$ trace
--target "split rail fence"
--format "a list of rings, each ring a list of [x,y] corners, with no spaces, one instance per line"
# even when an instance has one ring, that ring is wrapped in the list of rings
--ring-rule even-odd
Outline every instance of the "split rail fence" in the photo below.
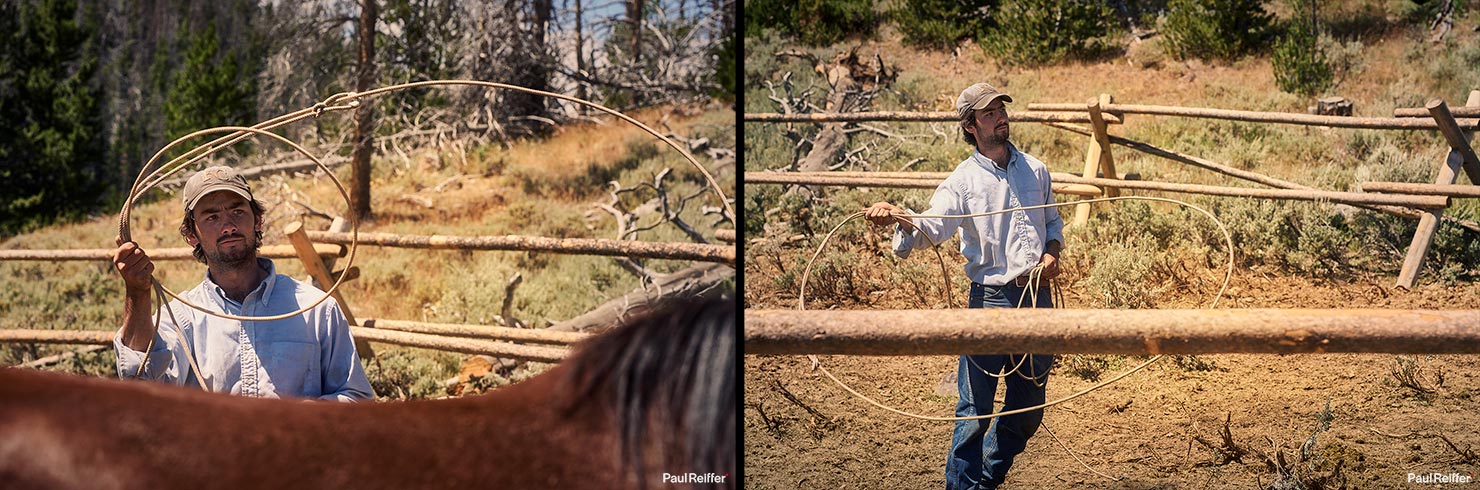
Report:
[[[1480,223],[1443,216],[1453,197],[1468,198],[1480,196],[1480,162],[1469,142],[1480,125],[1480,113],[1480,90],[1473,90],[1465,106],[1451,110],[1442,99],[1433,99],[1423,108],[1401,108],[1390,118],[1354,117],[1113,103],[1113,97],[1105,93],[1084,103],[1055,103],[1027,104],[1027,111],[1012,114],[1016,122],[1036,122],[1089,137],[1082,174],[1053,173],[1054,192],[1087,198],[1117,196],[1124,189],[1254,198],[1324,201],[1363,208],[1419,221],[1395,284],[1412,289],[1441,221],[1449,221],[1480,235]],[[1396,130],[1439,130],[1449,147],[1448,156],[1438,164],[1438,175],[1433,183],[1367,182],[1360,185],[1361,192],[1341,192],[1321,190],[1109,134],[1108,125],[1121,123],[1130,114],[1171,116],[1327,127]],[[1271,187],[1270,189],[1200,185],[1133,180],[1116,173],[1112,144]],[[745,184],[783,184],[862,187],[935,188],[947,173],[901,172],[745,172]],[[887,121],[957,121],[954,112],[869,112],[865,113],[745,113],[745,122],[796,123]],[[1084,225],[1091,215],[1091,203],[1075,205],[1074,225]],[[1456,185],[1461,172],[1467,175],[1472,185]],[[1072,125],[1068,122],[1085,122],[1089,127]]]
[[[359,353],[366,358],[374,357],[372,342],[542,362],[559,362],[568,354],[568,347],[589,338],[589,333],[496,326],[437,323],[371,318],[357,319],[340,289],[332,294],[348,321]],[[486,236],[478,237],[360,233],[359,241],[362,246],[455,250],[501,250],[682,260],[735,266],[737,246],[690,243],[646,242],[616,240],[527,236]],[[284,230],[291,245],[262,246],[258,255],[268,258],[298,258],[314,283],[323,289],[332,284],[342,275],[349,281],[359,277],[359,267],[335,271],[335,261],[347,254],[347,247],[354,239],[345,220],[336,218],[326,231],[306,231],[301,222],[290,223]],[[33,343],[78,344],[97,346],[111,345],[115,331],[0,329],[0,343]],[[110,261],[115,249],[34,249],[30,250],[0,250],[0,261]],[[166,248],[148,250],[152,260],[194,260],[191,248]],[[733,230],[718,230],[716,238],[724,242],[734,242]]]

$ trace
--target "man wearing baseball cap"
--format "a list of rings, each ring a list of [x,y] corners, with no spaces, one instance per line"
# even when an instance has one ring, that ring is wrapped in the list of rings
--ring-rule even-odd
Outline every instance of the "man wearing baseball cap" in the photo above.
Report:
[[[173,300],[160,315],[158,332],[152,317],[151,274],[155,268],[147,254],[134,243],[118,241],[113,263],[125,281],[125,323],[114,339],[120,378],[142,378],[246,396],[277,398],[291,397],[347,401],[375,398],[356,352],[346,318],[332,297],[300,315],[273,321],[239,321],[208,315]],[[219,313],[241,316],[262,317],[290,313],[324,296],[322,290],[276,273],[273,262],[256,254],[263,238],[263,205],[255,199],[246,181],[230,167],[219,166],[202,169],[188,180],[183,191],[183,221],[179,230],[198,261],[208,265],[204,281],[180,295],[193,303]],[[194,374],[186,352],[192,354],[201,371]]]
[[[906,218],[899,215],[910,212],[887,202],[878,202],[866,210],[866,217],[877,225],[899,224],[894,233],[894,253],[904,259],[911,250],[942,242],[961,230],[961,253],[966,257],[965,272],[971,282],[969,307],[1053,307],[1048,280],[1059,274],[1058,258],[1063,244],[1063,222],[1056,208],[1044,208],[969,218]],[[1039,159],[1018,150],[1009,140],[1009,120],[1005,105],[1013,98],[982,82],[966,88],[955,101],[963,137],[975,149],[937,188],[924,215],[958,216],[1053,203],[1049,170]],[[987,420],[956,421],[946,471],[947,489],[994,489],[1004,481],[1007,471],[1042,421],[1041,409]],[[998,378],[1006,380],[1004,411],[1043,404],[1047,374],[1053,363],[1052,355],[996,354],[960,356],[957,377],[958,392],[957,417],[971,417],[991,414]],[[1032,285],[1035,267],[1041,280]]]

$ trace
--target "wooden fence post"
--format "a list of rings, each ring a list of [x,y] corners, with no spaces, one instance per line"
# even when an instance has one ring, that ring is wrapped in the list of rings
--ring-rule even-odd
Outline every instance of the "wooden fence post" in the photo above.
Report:
[[[1107,179],[1115,179],[1117,175],[1115,171],[1106,122],[1100,107],[1109,105],[1113,99],[1109,94],[1101,94],[1098,98],[1092,99],[1088,102],[1088,111],[1092,133],[1087,150],[1083,173],[1083,177],[1092,178],[1097,177],[1097,172],[1102,173]],[[1091,204],[1086,203],[1075,206],[1074,226],[1081,226],[1087,223],[1091,210]],[[1118,189],[1111,187],[1103,187],[1105,197],[1114,197],[1119,195]]]
[[[1475,160],[1476,156],[1469,144],[1472,133],[1461,131],[1458,123],[1442,99],[1435,98],[1426,105],[1452,149],[1439,168],[1435,183],[1443,185],[1454,184],[1466,163]],[[1407,290],[1415,285],[1417,275],[1421,268],[1443,212],[1443,209],[1424,209],[1398,277],[1396,285]],[[1466,106],[1480,106],[1480,90],[1471,92]],[[1480,183],[1480,168],[1470,173],[1470,177],[1473,182]]]
[[[319,287],[327,290],[334,282],[323,260],[314,251],[313,243],[309,239],[303,228],[302,222],[292,222],[284,230],[296,250],[300,259],[309,275],[317,282]],[[338,304],[349,325],[358,325],[347,303],[340,292],[336,290],[332,295]],[[362,359],[374,358],[374,353],[369,343],[362,339],[356,337],[355,342],[357,351]]]

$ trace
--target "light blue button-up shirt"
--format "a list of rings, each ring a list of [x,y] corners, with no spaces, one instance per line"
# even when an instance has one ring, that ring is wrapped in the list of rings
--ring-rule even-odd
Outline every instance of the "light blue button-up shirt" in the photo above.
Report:
[[[930,239],[925,239],[914,229],[901,225],[896,230],[893,241],[894,253],[906,259],[912,249],[925,248],[948,239],[959,229],[963,232],[959,250],[967,260],[964,268],[966,276],[972,281],[989,286],[1001,286],[1024,274],[1037,265],[1049,242],[1056,240],[1063,244],[1063,222],[1057,208],[1043,208],[974,218],[912,219]],[[1053,203],[1050,172],[1044,164],[1034,157],[1009,146],[1009,162],[1005,170],[977,151],[961,163],[937,188],[931,199],[926,215],[965,215]]]
[[[185,386],[199,386],[183,350],[189,349],[199,364],[208,391],[269,398],[294,397],[346,401],[375,398],[357,353],[344,315],[333,298],[328,299],[299,316],[273,321],[236,321],[208,315],[173,300],[169,303],[184,335],[183,344],[171,322],[170,312],[163,312],[143,377]],[[241,316],[272,316],[291,312],[324,296],[321,290],[275,272],[275,267],[269,259],[257,259],[269,276],[241,302],[232,301],[207,273],[204,281],[181,296],[212,311]],[[120,378],[134,378],[145,355],[124,345],[121,330],[114,336]]]

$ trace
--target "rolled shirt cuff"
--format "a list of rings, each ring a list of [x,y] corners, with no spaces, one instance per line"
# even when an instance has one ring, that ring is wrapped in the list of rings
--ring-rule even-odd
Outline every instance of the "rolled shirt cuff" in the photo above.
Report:
[[[168,372],[173,356],[167,343],[157,331],[155,334],[151,350],[147,353],[148,365],[142,376],[138,375],[140,364],[144,362],[146,354],[128,347],[122,340],[122,328],[115,334],[114,344],[117,355],[117,367],[119,377],[123,379],[163,379]]]

